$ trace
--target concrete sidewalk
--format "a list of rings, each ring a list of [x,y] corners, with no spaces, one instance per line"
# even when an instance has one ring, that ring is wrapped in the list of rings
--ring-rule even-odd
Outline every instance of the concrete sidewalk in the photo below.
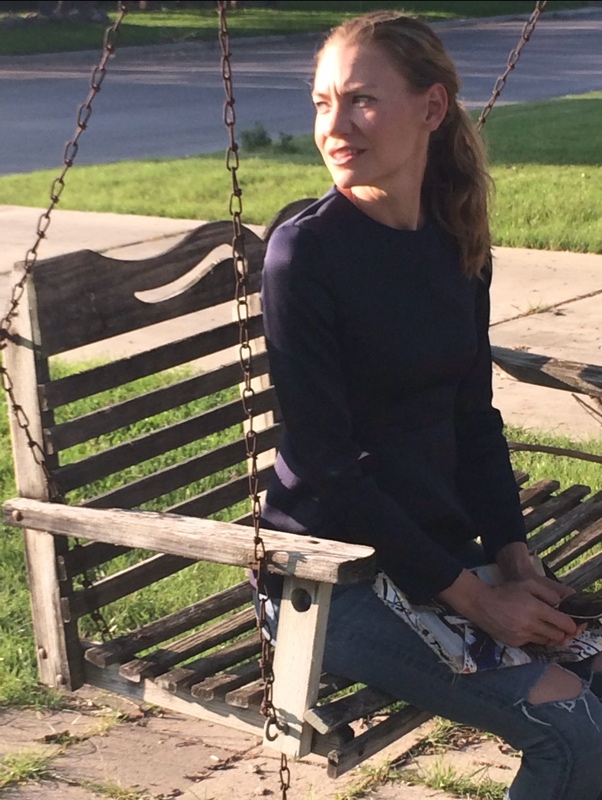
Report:
[[[602,255],[501,248],[495,248],[495,269],[492,293],[491,343],[585,363],[602,364]],[[128,215],[56,210],[46,240],[42,244],[38,255],[42,258],[86,248],[128,260],[156,255],[175,245],[187,232],[202,223],[198,221]],[[496,369],[494,373],[495,401],[508,423],[536,430],[548,430],[580,438],[601,437],[602,419],[584,409],[569,393],[521,384]],[[0,206],[0,313],[6,309],[15,275],[13,268],[33,242],[37,221],[43,210],[14,206]],[[140,338],[124,336],[110,343],[111,353],[130,354],[141,346]],[[230,319],[230,309],[222,308],[201,317],[206,326]],[[103,356],[108,344],[103,342],[77,354],[78,358]],[[188,333],[182,321],[182,336]]]

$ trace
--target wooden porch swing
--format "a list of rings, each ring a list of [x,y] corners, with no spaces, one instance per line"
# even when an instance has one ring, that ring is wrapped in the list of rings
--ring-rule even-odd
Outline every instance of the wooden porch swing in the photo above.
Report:
[[[311,201],[303,200],[285,207],[261,237],[241,225],[232,104],[225,117],[230,130],[229,166],[233,174],[234,258],[216,258],[215,249],[232,242],[232,224],[220,221],[200,226],[166,254],[137,261],[117,260],[86,250],[38,262],[36,250],[47,226],[45,214],[3,330],[5,361],[1,376],[8,392],[18,497],[4,503],[4,521],[24,531],[40,679],[46,685],[73,690],[88,683],[132,698],[258,734],[283,753],[301,757],[311,752],[328,757],[328,774],[335,778],[429,718],[430,714],[411,706],[389,710],[396,699],[367,686],[348,693],[349,681],[322,673],[321,666],[332,585],[370,580],[376,568],[372,548],[284,533],[248,530],[258,516],[239,507],[249,496],[248,467],[251,463],[252,495],[265,489],[282,428],[277,400],[269,375],[258,296],[265,245],[275,226]],[[113,603],[194,566],[200,560],[248,568],[263,560],[266,570],[286,577],[279,632],[266,698],[260,659],[262,648],[247,580],[125,633],[114,633],[106,619]],[[576,588],[586,588],[602,577],[602,556],[595,547],[602,539],[602,498],[583,486],[561,487],[554,478],[529,485],[527,474],[516,474],[532,549]],[[602,398],[602,369],[496,348],[494,361],[520,379]],[[68,376],[54,375],[52,359],[90,344],[141,331],[149,343],[159,330],[161,343]],[[236,296],[238,320],[179,338],[172,333],[174,320],[226,303]],[[81,638],[77,622],[88,614],[98,622],[103,642]],[[176,372],[152,392],[134,382],[168,370]],[[228,39],[222,7],[222,41],[225,77],[230,76]],[[133,392],[117,403],[105,394],[128,386]],[[242,380],[237,350],[242,348],[244,404],[234,397]],[[96,411],[81,414],[78,402],[95,397]],[[377,714],[375,724],[360,733],[355,721]],[[148,461],[161,456],[163,468],[149,472]],[[61,191],[64,173],[53,186],[53,206]],[[273,707],[265,730],[260,707]],[[120,444],[110,442],[115,430],[124,435]],[[200,264],[200,277],[191,280],[189,273]],[[85,442],[90,452],[82,457],[77,450]],[[214,444],[227,431],[228,444]],[[103,488],[109,477],[117,488]]]

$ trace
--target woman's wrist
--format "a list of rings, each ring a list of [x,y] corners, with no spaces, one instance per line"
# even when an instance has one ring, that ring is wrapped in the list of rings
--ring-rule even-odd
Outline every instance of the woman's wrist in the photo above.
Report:
[[[474,574],[468,570],[463,570],[455,581],[448,587],[439,593],[439,598],[463,615],[472,620],[472,614],[476,608],[480,607],[484,595],[492,590],[492,587],[480,579]]]
[[[527,546],[524,542],[513,542],[506,545],[499,550],[496,555],[496,562],[503,576],[506,581],[519,581],[534,577],[538,574],[535,568]]]

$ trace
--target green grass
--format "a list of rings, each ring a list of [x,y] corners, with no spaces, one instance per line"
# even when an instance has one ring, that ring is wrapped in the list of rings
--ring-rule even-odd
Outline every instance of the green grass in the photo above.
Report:
[[[38,687],[32,637],[32,630],[21,531],[5,526],[0,541],[0,704],[27,705],[35,704],[48,705],[60,702],[57,694]],[[103,609],[103,615],[112,632],[125,632],[221,590],[243,578],[243,570],[211,563],[198,563]],[[144,433],[167,422],[175,423],[237,396],[235,389],[232,393],[220,393],[195,404],[183,406],[144,422],[71,449],[64,461],[75,460]],[[211,436],[191,446],[183,447],[87,488],[86,492],[74,491],[69,501],[77,502],[145,474],[149,474],[190,456],[217,446],[241,433],[237,427],[218,436]],[[104,407],[108,402],[117,402],[185,378],[188,373],[183,370],[174,370],[128,384],[109,394],[103,393],[61,409],[56,421]],[[5,397],[3,391],[0,395],[0,503],[15,495]],[[183,501],[187,496],[204,490],[218,478],[213,477],[199,482],[193,487],[174,492],[161,499],[161,503],[148,503],[145,508],[157,508]],[[96,577],[110,574],[140,560],[145,554],[141,551],[133,551],[103,567]],[[60,363],[53,365],[53,378],[83,369],[84,365],[65,365]],[[98,634],[92,621],[86,617],[80,622],[81,635],[98,639]],[[214,518],[225,518],[243,513],[245,504],[241,504],[229,513],[216,514]],[[241,466],[224,472],[229,476],[245,468]]]
[[[229,14],[229,26],[233,36],[256,36],[324,31],[338,24],[344,17],[366,11],[372,8],[401,8],[431,20],[531,13],[535,4],[529,0],[480,2],[457,0],[434,2],[402,2],[395,0],[379,2],[319,2],[287,2],[282,4],[283,9],[243,8]],[[171,9],[163,12],[131,12],[126,17],[118,36],[118,46],[133,46],[204,40],[217,38],[217,18],[214,9],[186,10]],[[86,23],[54,24],[36,25],[23,23],[16,27],[0,28],[0,54],[10,55],[95,49],[100,49],[102,42],[103,26]],[[557,1],[551,0],[548,4],[550,10],[586,6],[585,2]]]
[[[499,245],[602,253],[602,218],[600,196],[602,181],[602,91],[588,94],[495,109],[483,131],[489,149],[496,192],[492,215],[493,240]],[[167,159],[73,168],[68,177],[60,207],[89,211],[112,212],[200,219],[225,219],[231,181],[221,154],[179,159]],[[244,218],[247,223],[267,223],[285,204],[299,198],[321,196],[331,182],[309,135],[294,137],[284,149],[279,141],[264,150],[242,153],[239,177],[243,189]],[[58,170],[48,170],[27,174],[0,176],[0,203],[33,206],[47,206],[50,182]]]
[[[452,765],[445,763],[442,759],[425,769],[416,769],[412,768],[400,770],[398,779],[406,783],[426,786],[431,789],[445,792],[459,798],[468,798],[468,800],[503,800],[507,790],[507,785],[494,781],[487,776],[487,767],[482,767],[467,775],[460,774]]]
[[[23,751],[5,756],[0,762],[0,792],[10,787],[15,787],[28,781],[40,781],[51,777],[49,766],[55,756],[54,751],[50,750],[42,753],[34,751]]]

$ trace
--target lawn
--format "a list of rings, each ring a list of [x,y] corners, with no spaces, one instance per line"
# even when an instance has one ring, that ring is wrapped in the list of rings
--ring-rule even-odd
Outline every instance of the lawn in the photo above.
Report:
[[[401,8],[420,15],[430,21],[461,18],[530,13],[535,5],[529,0],[493,0],[489,2],[472,2],[468,0],[455,0],[432,2],[392,0],[380,2],[320,2],[286,2],[281,4],[281,9],[245,8],[230,12],[229,23],[233,36],[256,36],[324,31],[339,23],[344,17],[380,7]],[[215,38],[217,34],[216,12],[211,9],[187,10],[170,9],[162,12],[132,12],[126,16],[118,37],[118,46],[133,46],[205,40]],[[102,26],[86,23],[53,24],[37,25],[24,22],[14,27],[0,26],[0,54],[11,55],[96,49],[102,44]],[[547,7],[551,10],[582,7],[588,3],[557,0],[550,0]]]
[[[602,169],[599,155],[602,151],[602,92],[494,109],[484,129],[497,189],[491,216],[494,240],[497,245],[602,253],[602,212],[601,205]],[[73,168],[61,200],[61,208],[213,220],[226,217],[229,179],[222,154],[183,158]],[[259,150],[243,148],[239,176],[244,195],[244,218],[249,223],[266,223],[288,202],[303,197],[319,196],[331,184],[310,136],[285,138]],[[47,206],[51,181],[57,171],[43,171],[34,173],[0,176],[0,204]],[[243,130],[240,141],[258,139]]]

